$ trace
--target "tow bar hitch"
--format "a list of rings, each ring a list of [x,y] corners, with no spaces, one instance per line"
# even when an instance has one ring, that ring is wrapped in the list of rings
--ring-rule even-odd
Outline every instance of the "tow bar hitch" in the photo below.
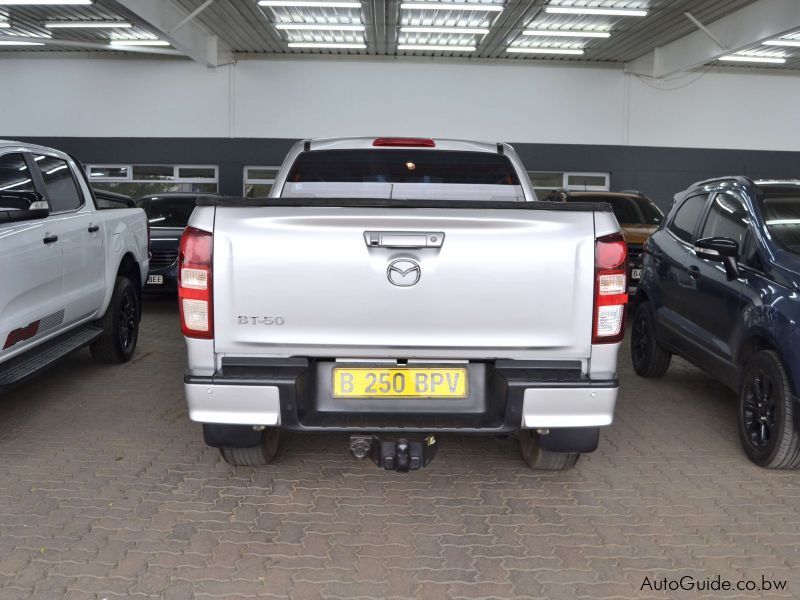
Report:
[[[407,472],[411,470],[416,470],[428,465],[434,459],[438,446],[438,439],[433,435],[429,435],[421,441],[413,441],[403,438],[393,441],[385,441],[376,436],[364,436],[352,435],[350,439],[350,449],[354,458],[359,459],[369,458],[377,465],[387,470],[395,470],[399,472]]]

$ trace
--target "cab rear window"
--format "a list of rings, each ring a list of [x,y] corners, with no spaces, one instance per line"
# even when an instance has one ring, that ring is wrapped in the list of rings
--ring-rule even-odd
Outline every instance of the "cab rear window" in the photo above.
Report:
[[[326,150],[306,152],[299,155],[292,167],[287,178],[287,182],[296,183],[325,182],[348,183],[387,183],[505,185],[512,186],[519,185],[519,179],[508,157],[498,154],[475,152],[406,149],[366,150]]]

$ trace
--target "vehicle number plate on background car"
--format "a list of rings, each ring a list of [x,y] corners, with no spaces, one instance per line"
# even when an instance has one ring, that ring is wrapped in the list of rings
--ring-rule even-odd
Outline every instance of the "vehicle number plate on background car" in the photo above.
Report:
[[[148,275],[147,280],[147,284],[156,284],[158,285],[163,284],[163,275]]]
[[[641,277],[642,270],[640,269],[632,269],[631,272],[631,278],[634,279],[640,279]]]
[[[468,376],[466,368],[334,368],[333,373],[333,397],[416,397],[439,398],[466,398],[468,393]]]

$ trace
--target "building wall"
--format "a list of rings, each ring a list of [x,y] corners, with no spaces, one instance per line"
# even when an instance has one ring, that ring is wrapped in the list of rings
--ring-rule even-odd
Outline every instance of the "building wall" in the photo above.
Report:
[[[88,163],[219,163],[223,193],[240,194],[243,164],[277,165],[294,139],[346,135],[411,135],[501,140],[513,143],[530,170],[611,172],[613,189],[641,189],[666,204],[674,193],[697,179],[734,173],[789,177],[800,172],[800,112],[796,108],[800,78],[773,71],[714,72],[656,84],[624,73],[620,67],[571,66],[566,63],[522,62],[471,63],[464,61],[369,59],[294,59],[242,60],[233,66],[209,70],[187,60],[127,58],[0,58],[1,82],[0,137],[32,139],[69,150]]]

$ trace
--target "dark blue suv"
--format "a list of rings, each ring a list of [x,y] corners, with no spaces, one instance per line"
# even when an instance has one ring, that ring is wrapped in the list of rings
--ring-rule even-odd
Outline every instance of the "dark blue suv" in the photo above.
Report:
[[[754,181],[743,176],[702,181],[676,196],[672,210],[646,244],[642,278],[634,300],[631,349],[634,368],[640,376],[659,377],[667,371],[672,353],[681,356],[732,388],[739,394],[738,422],[741,440],[748,457],[757,464],[769,468],[792,469],[800,467],[800,250],[800,181]]]

